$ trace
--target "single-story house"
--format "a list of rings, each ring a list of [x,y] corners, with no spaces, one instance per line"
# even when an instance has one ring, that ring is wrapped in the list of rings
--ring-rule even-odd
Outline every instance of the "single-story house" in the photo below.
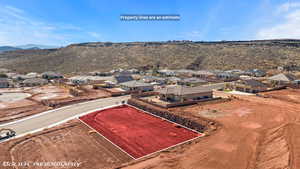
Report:
[[[0,88],[8,88],[10,85],[8,78],[0,78]]]
[[[131,81],[133,81],[134,80],[132,76],[127,74],[121,74],[119,75],[115,75],[112,80],[113,83],[117,84],[126,82]]]
[[[192,86],[196,86],[205,84],[208,82],[205,80],[193,77],[191,78],[185,78],[178,82],[179,85]]]
[[[175,76],[176,75],[174,71],[166,69],[162,69],[164,70],[158,70],[158,73],[164,76]]]
[[[238,69],[231,69],[233,70],[228,70],[224,72],[235,74],[240,75],[246,74],[245,73],[245,71]]]
[[[239,75],[232,73],[225,72],[221,72],[216,74],[217,79],[227,82],[230,81],[234,81],[239,79]]]
[[[290,84],[294,82],[297,78],[292,74],[287,74],[281,73],[276,75],[275,75],[268,78],[268,79],[271,83],[279,85]]]
[[[300,80],[295,80],[294,83],[300,85]]]
[[[46,72],[42,73],[42,78],[49,80],[61,78],[63,78],[63,76],[61,74],[50,71],[48,72]]]
[[[112,76],[112,73],[110,72],[102,72],[95,71],[87,73],[92,76]]]
[[[111,76],[75,76],[70,78],[69,77],[70,82],[75,85],[79,85],[94,84],[105,83],[105,81],[109,81],[110,79],[110,81],[114,78]]]
[[[35,72],[32,72],[25,75],[29,78],[35,78],[39,77],[39,74]]]
[[[22,81],[28,79],[32,78],[31,77],[26,75],[18,74],[10,74],[10,76],[9,76],[12,80],[17,81]]]
[[[268,90],[268,86],[265,84],[257,80],[251,79],[247,79],[249,80],[240,80],[236,82],[233,83],[232,86],[233,89],[239,91],[251,93],[256,93]]]
[[[137,69],[134,68],[132,69],[127,70],[127,72],[131,73],[132,74],[138,74],[140,71]]]
[[[262,77],[266,76],[266,72],[262,70],[258,69],[253,69],[246,71],[245,74],[250,76],[257,77]]]
[[[208,78],[212,78],[216,75],[214,73],[206,70],[201,70],[199,71],[195,71],[193,74],[194,77],[203,78],[204,79]]]
[[[40,86],[44,85],[48,83],[48,80],[40,78],[33,78],[31,79],[27,79],[21,82],[20,85],[24,87],[27,87]]]
[[[214,97],[213,96],[213,92],[211,88],[209,87],[202,86],[192,87],[178,86],[174,86],[176,87],[171,87],[163,88],[156,91],[160,94],[159,95],[160,99],[165,101],[176,102],[191,101],[205,99]]]
[[[181,78],[175,77],[168,77],[167,79],[167,83],[170,84],[178,84],[181,80]]]
[[[176,76],[187,77],[192,77],[195,71],[187,69],[181,69],[179,70],[175,70],[175,72]]]
[[[142,81],[146,83],[150,83],[155,82],[159,84],[165,84],[167,80],[165,78],[153,76],[145,76],[141,78]]]
[[[129,81],[122,83],[119,84],[121,88],[127,91],[140,91],[144,92],[149,91],[153,91],[154,88],[152,84],[142,82],[133,80],[134,81]]]

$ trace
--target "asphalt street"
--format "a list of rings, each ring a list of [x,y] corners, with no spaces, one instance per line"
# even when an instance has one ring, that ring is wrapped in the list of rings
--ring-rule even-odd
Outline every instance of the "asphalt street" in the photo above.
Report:
[[[13,130],[16,132],[16,136],[20,136],[42,130],[42,129],[54,126],[66,121],[66,120],[70,120],[77,117],[92,111],[103,108],[111,106],[120,104],[122,101],[126,101],[131,97],[129,96],[122,96],[118,97],[113,97],[95,100],[87,102],[80,103],[64,107],[57,109],[55,109],[45,112],[16,121],[0,125],[0,128],[8,128]]]

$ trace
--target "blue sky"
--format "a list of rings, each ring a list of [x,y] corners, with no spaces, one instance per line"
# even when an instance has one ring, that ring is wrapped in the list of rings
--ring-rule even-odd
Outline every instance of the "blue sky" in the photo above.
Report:
[[[261,39],[288,38],[300,38],[300,0],[187,0],[120,0],[118,1],[106,0],[0,0],[0,45],[16,45],[31,44],[58,45],[66,45],[72,43],[99,41],[125,42],[132,41],[155,41],[178,40],[211,41],[220,40],[238,40]],[[182,17],[180,21],[119,21],[120,14],[178,14]]]

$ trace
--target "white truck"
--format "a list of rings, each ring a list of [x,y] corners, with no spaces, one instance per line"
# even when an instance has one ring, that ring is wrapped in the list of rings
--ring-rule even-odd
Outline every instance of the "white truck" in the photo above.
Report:
[[[0,141],[8,139],[15,136],[16,134],[16,132],[10,129],[0,129]]]

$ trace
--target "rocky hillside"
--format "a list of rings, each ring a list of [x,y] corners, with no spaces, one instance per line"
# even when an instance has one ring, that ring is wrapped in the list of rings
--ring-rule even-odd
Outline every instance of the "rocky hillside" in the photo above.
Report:
[[[287,65],[300,65],[300,40],[290,40],[273,40],[251,41],[231,41],[209,42],[173,41],[163,42],[145,42],[117,43],[103,42],[91,43],[73,44],[63,48],[56,49],[34,50],[22,50],[5,52],[0,54],[0,67],[15,69],[21,72],[29,72],[33,71],[40,72],[51,70],[58,71],[63,73],[80,72],[85,72],[97,70],[110,70],[114,68],[130,68],[135,67],[150,66],[158,64],[162,67],[173,69],[185,68],[196,69],[233,69],[237,68],[241,69],[258,68],[267,69]]]

